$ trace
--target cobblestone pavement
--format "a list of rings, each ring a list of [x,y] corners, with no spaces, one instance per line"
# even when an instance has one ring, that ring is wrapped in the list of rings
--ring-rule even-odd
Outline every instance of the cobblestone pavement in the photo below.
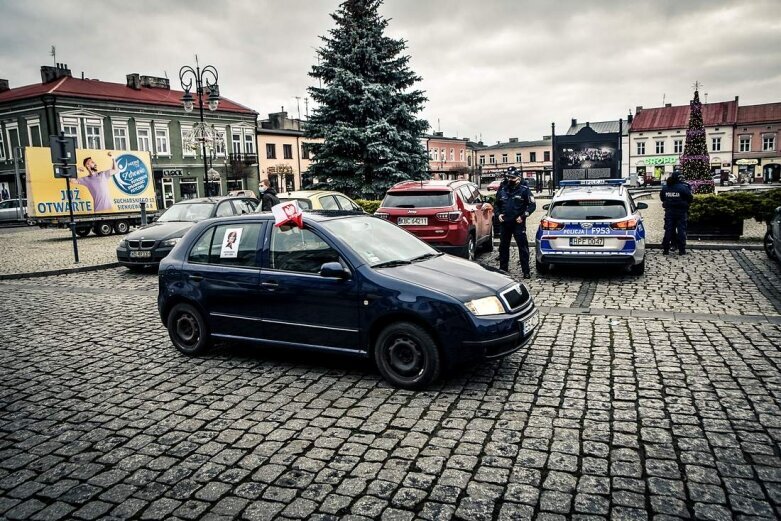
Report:
[[[196,359],[175,352],[156,314],[156,274],[133,274],[122,268],[3,282],[0,311],[0,519],[448,519],[559,519],[778,518],[781,514],[781,295],[781,267],[766,260],[762,252],[699,250],[685,257],[649,252],[647,274],[637,278],[608,269],[583,276],[572,268],[528,281],[543,315],[533,343],[508,358],[456,373],[421,393],[391,389],[367,362],[225,344]],[[675,277],[689,285],[682,291],[673,284]],[[496,266],[495,253],[479,258]]]

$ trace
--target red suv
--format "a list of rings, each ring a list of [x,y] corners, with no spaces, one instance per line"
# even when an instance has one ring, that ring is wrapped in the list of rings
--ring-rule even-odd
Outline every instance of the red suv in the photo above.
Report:
[[[474,261],[476,251],[481,248],[489,251],[493,250],[492,226],[493,208],[491,204],[484,201],[476,185],[466,180],[450,181],[430,180],[428,181],[406,181],[398,183],[389,189],[375,215],[386,219],[404,228],[437,249],[449,253],[453,253]]]

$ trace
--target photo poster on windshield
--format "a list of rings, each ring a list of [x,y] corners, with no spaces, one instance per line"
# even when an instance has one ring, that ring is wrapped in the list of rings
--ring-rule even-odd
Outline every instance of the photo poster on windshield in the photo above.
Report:
[[[226,230],[220,254],[220,258],[237,258],[237,253],[239,248],[242,232],[242,228],[228,228]]]

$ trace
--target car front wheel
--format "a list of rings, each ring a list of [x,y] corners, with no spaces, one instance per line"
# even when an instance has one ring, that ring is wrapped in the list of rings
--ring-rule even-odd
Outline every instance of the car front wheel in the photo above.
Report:
[[[411,323],[401,322],[390,325],[382,331],[377,339],[374,350],[374,359],[379,371],[385,380],[397,387],[409,389],[420,389],[430,384],[439,376],[441,368],[440,356],[436,345],[432,337],[421,327]]]
[[[181,303],[174,306],[168,316],[167,325],[170,337],[175,347],[181,352],[190,356],[199,354],[205,351],[209,345],[209,337],[205,322],[200,312],[193,306],[189,304]]]

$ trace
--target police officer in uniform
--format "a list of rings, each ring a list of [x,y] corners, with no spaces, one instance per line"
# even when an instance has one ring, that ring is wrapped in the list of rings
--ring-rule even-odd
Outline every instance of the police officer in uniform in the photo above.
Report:
[[[524,278],[530,278],[529,253],[528,241],[526,236],[525,221],[529,214],[531,194],[528,188],[521,183],[519,173],[516,167],[509,167],[506,174],[506,183],[502,183],[497,193],[496,201],[498,206],[499,218],[501,225],[501,230],[499,250],[499,268],[504,271],[508,271],[510,240],[514,237],[519,249],[520,263]]]
[[[664,224],[664,236],[662,244],[664,254],[668,256],[671,242],[676,243],[681,256],[686,254],[686,234],[688,209],[693,197],[690,186],[681,179],[678,172],[673,172],[668,179],[666,185],[661,189],[660,197],[665,211]]]

